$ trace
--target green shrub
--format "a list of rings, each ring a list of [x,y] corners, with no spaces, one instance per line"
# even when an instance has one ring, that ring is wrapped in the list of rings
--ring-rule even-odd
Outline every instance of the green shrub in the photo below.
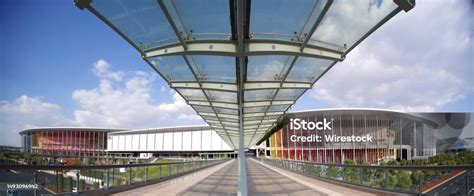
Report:
[[[335,166],[329,166],[327,170],[327,176],[332,179],[337,179],[338,175],[339,177],[340,172],[340,168]]]
[[[67,179],[67,185],[66,183],[67,187],[66,185],[67,188],[66,192],[72,192],[73,188],[73,180],[71,176],[68,176]]]
[[[79,189],[80,191],[84,191],[85,189],[85,180],[84,179],[80,179],[79,182]]]
[[[94,189],[98,189],[99,187],[99,183],[97,182],[93,182],[93,187]]]
[[[61,172],[58,173],[58,179],[57,177],[58,183],[58,189],[61,193],[64,189],[64,180],[63,173]]]
[[[408,173],[404,171],[400,171],[397,176],[398,180],[397,187],[401,189],[406,190],[412,186],[412,181],[409,174]]]

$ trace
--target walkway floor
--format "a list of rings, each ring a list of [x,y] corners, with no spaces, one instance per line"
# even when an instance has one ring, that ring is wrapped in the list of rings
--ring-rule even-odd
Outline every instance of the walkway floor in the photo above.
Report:
[[[254,159],[247,159],[248,191],[249,195],[299,195],[303,196],[316,195],[374,195],[368,193],[315,179],[266,164],[260,162]],[[210,195],[237,195],[237,189],[238,165],[237,160],[233,160],[181,177],[167,181],[119,193],[114,195]]]
[[[371,193],[358,190],[332,183],[320,180],[303,175],[299,174],[283,169],[258,161],[255,159],[247,159],[247,163],[248,162],[260,165],[261,167],[265,167],[276,173],[277,173],[283,176],[287,179],[293,180],[302,185],[305,185],[306,187],[310,187],[315,191],[323,195],[339,196],[352,195],[358,195],[371,196],[376,194]],[[312,193],[308,195],[313,195]],[[252,164],[247,164],[250,165]]]
[[[248,183],[248,189],[249,195],[291,195],[312,196],[327,195],[302,184],[295,180],[293,180],[267,167],[262,165],[251,159],[247,159]]]
[[[237,160],[232,160],[227,162],[214,166],[183,176],[177,178],[162,182],[126,191],[114,194],[113,195],[123,196],[127,196],[132,195],[139,196],[174,195],[198,195],[194,193],[194,192],[205,187],[204,182],[209,182],[208,179],[211,179],[223,172],[228,171],[235,173],[235,177],[232,177],[236,183],[237,175],[236,173],[237,169]],[[230,192],[235,193],[236,191],[236,184],[233,188]],[[215,191],[221,191],[222,187],[218,187],[220,188]],[[206,195],[206,193],[202,193]]]

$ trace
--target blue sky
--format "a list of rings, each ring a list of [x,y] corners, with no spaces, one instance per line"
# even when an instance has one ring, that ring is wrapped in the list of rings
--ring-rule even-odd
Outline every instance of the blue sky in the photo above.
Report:
[[[137,51],[102,22],[88,11],[81,11],[70,1],[48,1],[2,0],[0,7],[0,144],[19,145],[19,139],[10,140],[6,138],[24,128],[40,126],[83,126],[141,128],[204,123],[195,114],[140,57]],[[472,29],[473,12],[470,1],[417,1],[417,7],[408,13],[400,13],[350,53],[344,62],[339,63],[292,107],[292,111],[322,108],[353,107],[384,108],[418,112],[433,111],[453,111],[474,112]]]

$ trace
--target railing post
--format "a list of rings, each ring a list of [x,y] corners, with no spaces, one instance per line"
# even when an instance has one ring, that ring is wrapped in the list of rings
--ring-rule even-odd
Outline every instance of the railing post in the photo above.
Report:
[[[76,192],[79,193],[80,189],[79,190],[80,186],[80,170],[77,170],[76,175]]]
[[[33,174],[33,183],[36,184],[37,179],[37,175],[36,170]],[[34,192],[34,196],[38,195],[37,194],[37,189],[35,189]]]
[[[162,166],[160,163],[159,168],[159,174],[158,178],[161,178],[162,176]]]
[[[145,182],[148,181],[148,164],[145,168]]]
[[[466,170],[465,178],[466,182],[466,194],[469,194],[470,189],[469,184],[470,186],[469,182],[470,184],[469,180],[469,176],[472,171],[473,170]]]
[[[115,181],[115,168],[112,168],[112,185]]]
[[[132,177],[132,169],[134,168],[130,167],[129,170],[128,181],[128,185],[132,184],[131,183]]]
[[[418,176],[419,183],[418,184],[418,192],[420,196],[422,193],[422,174],[424,173],[420,172],[420,174]]]
[[[110,181],[109,177],[110,173],[110,169],[108,167],[107,172],[107,176],[106,174],[107,178],[106,183],[106,188],[108,189],[110,186],[110,182],[108,181]]]

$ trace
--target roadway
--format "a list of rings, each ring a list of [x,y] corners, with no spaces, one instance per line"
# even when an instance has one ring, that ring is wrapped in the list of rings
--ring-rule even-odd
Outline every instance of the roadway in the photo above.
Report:
[[[33,180],[34,176],[33,172],[14,172],[7,170],[1,169],[0,172],[0,182],[3,183],[33,183]],[[55,185],[56,183],[56,177],[53,175],[47,173],[41,172],[37,172],[37,181],[36,179],[37,184],[41,186],[42,188],[36,191],[38,195],[45,194],[52,194],[43,188],[49,185]],[[32,195],[34,194],[34,190],[19,190],[20,195]],[[0,190],[0,195],[2,195],[7,192],[4,190]]]
[[[474,171],[470,171],[472,172],[465,172],[448,180],[426,192],[424,195],[431,196],[445,196],[443,195],[461,196],[474,195],[474,193],[472,189],[474,186]],[[470,194],[469,194],[465,191],[471,191]]]
[[[248,190],[249,195],[314,195],[318,196],[329,195],[374,195],[371,193],[365,192],[326,182],[312,178],[262,163],[254,159],[247,158]],[[214,166],[183,176],[170,180],[114,194],[115,195],[205,195],[237,195],[237,191],[238,165],[237,160],[231,160],[224,163]]]

